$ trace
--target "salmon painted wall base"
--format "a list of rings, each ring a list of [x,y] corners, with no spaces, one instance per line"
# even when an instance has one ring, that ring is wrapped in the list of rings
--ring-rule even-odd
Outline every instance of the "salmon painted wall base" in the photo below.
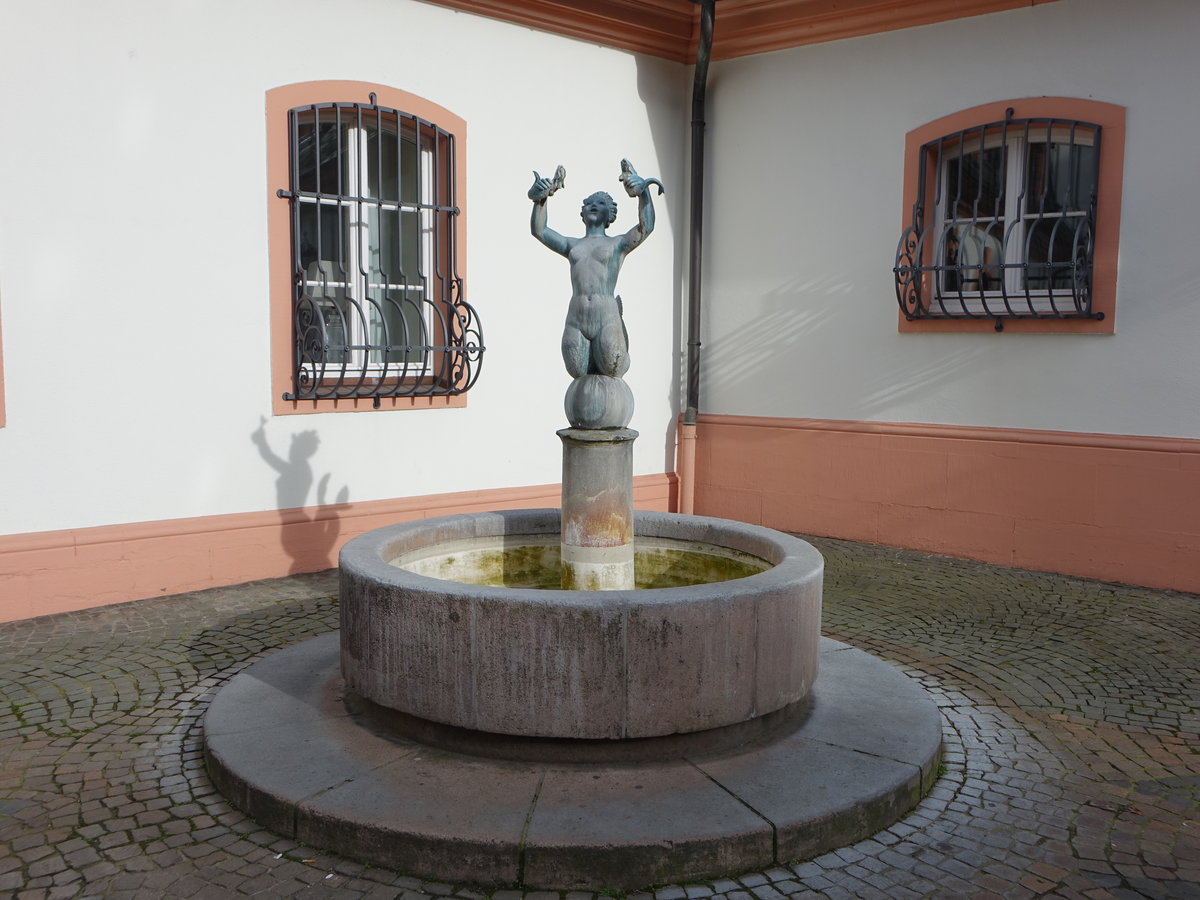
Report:
[[[699,417],[697,444],[696,514],[733,518],[784,530],[892,545],[1012,566],[1200,593],[1200,440],[956,426],[708,415]]]
[[[560,485],[550,485],[465,492],[267,512],[246,513],[7,536],[0,536],[0,622],[292,574],[319,571],[335,566],[341,545],[351,538],[377,527],[420,518],[502,509],[559,507]],[[675,477],[664,474],[636,477],[633,486],[635,507],[652,511],[668,511],[675,502]]]

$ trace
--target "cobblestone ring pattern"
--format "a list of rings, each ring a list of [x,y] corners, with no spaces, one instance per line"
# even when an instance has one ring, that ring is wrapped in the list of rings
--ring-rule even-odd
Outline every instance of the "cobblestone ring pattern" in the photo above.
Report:
[[[902,821],[870,839],[809,861],[706,883],[656,887],[635,900],[935,897],[1200,898],[1200,597],[1000,568],[872,546],[809,538],[826,556],[824,633],[899,664],[937,700],[945,721],[945,774],[925,801]],[[265,652],[337,628],[336,574],[323,572],[0,625],[0,898],[207,897],[483,898],[488,892],[475,886],[424,881],[312,850],[265,831],[224,802],[203,771],[198,730],[207,699],[225,680]],[[521,890],[492,890],[493,900],[517,900]],[[576,893],[563,900],[596,899],[604,886]],[[527,900],[552,900],[552,895],[528,891]]]

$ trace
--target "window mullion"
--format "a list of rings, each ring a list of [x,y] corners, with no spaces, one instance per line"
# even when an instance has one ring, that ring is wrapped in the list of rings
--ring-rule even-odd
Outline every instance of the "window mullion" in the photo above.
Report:
[[[433,153],[421,147],[418,141],[417,158],[418,162],[420,202],[422,206],[418,219],[420,232],[420,251],[415,282],[422,298],[436,299],[430,296],[430,285],[435,278],[440,278],[440,264],[439,255],[441,248],[435,246],[435,216],[440,214],[431,209],[435,202]]]
[[[368,287],[364,263],[365,259],[364,244],[369,225],[364,214],[364,198],[367,186],[367,134],[361,120],[361,109],[357,109],[357,121],[350,126],[347,144],[348,201],[347,279],[351,296],[357,305],[352,325],[353,363],[355,369],[363,370],[366,364],[366,351],[364,347],[368,340],[366,321],[368,306]]]
[[[1024,176],[1027,166],[1027,142],[1022,134],[1008,139],[1004,213],[1006,220],[1004,251],[1004,284],[1006,293],[1010,296],[1019,296],[1025,294],[1024,275],[1025,253],[1025,225],[1022,208],[1026,194]]]

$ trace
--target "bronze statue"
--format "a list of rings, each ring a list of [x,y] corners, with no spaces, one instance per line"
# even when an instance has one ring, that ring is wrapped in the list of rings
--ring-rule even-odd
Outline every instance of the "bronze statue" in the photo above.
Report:
[[[632,414],[632,394],[620,378],[629,368],[628,336],[623,322],[621,298],[615,294],[618,273],[627,254],[640,245],[653,230],[655,218],[649,187],[657,184],[660,195],[664,188],[659,180],[640,177],[628,160],[622,160],[620,180],[629,196],[639,198],[638,224],[620,236],[607,235],[606,229],[616,219],[617,207],[611,196],[601,190],[584,199],[580,213],[586,229],[583,237],[566,237],[547,227],[546,200],[564,185],[566,172],[561,165],[550,180],[534,172],[534,182],[527,194],[532,201],[531,232],[535,238],[570,261],[572,292],[561,343],[562,355],[568,372],[575,380],[567,394],[567,415],[573,426],[597,428],[625,427]]]

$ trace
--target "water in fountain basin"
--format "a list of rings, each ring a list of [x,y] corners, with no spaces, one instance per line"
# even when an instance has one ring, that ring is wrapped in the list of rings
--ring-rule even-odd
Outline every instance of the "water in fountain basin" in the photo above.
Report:
[[[391,560],[391,564],[420,575],[468,584],[502,586],[514,588],[556,589],[560,587],[560,547],[558,534],[479,538],[430,546]],[[638,590],[666,588],[726,581],[749,576],[770,568],[771,564],[756,556],[720,546],[661,538],[639,538],[635,546],[635,583]]]

